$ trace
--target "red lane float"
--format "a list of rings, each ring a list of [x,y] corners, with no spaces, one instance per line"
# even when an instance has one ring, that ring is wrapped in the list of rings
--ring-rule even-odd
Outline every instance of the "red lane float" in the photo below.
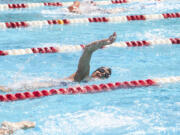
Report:
[[[147,0],[149,1],[145,0],[111,0],[111,3],[114,4],[121,4],[135,2],[156,2],[167,1],[165,0]],[[105,2],[101,2],[99,3],[103,3]],[[105,4],[107,4],[106,2]]]
[[[128,0],[112,0],[110,1],[114,4],[117,4],[128,3]]]
[[[127,88],[142,87],[156,85],[158,84],[153,80],[149,79],[145,80],[131,81],[119,82],[103,84],[95,85],[97,84],[91,85],[82,86],[74,87],[65,88],[55,89],[48,90],[36,91],[30,92],[18,93],[12,94],[0,95],[0,101],[15,101],[20,100],[31,99],[43,97],[52,95],[63,94],[76,94],[93,93],[98,92],[111,90],[123,88]]]
[[[30,26],[35,27],[41,27],[47,25],[61,25],[65,24],[82,23],[105,23],[109,22],[116,23],[122,23],[130,21],[138,21],[155,20],[165,19],[176,18],[180,18],[180,13],[178,12],[176,13],[168,13],[158,14],[140,15],[134,15],[122,16],[104,17],[85,18],[79,18],[58,20],[53,20],[35,21],[17,22],[0,22],[0,28],[4,29],[9,28],[25,28]]]
[[[13,4],[15,3],[11,4],[0,4],[0,11],[1,11],[9,9],[20,9],[29,8],[33,8],[47,6],[52,6],[61,7],[64,5],[62,3],[58,2],[46,2],[42,3],[23,3]],[[70,5],[70,1],[69,3],[65,4],[66,5]]]
[[[93,93],[105,91],[108,91],[118,89],[124,88],[122,89],[129,88],[144,87],[158,85],[169,83],[175,83],[180,82],[180,76],[172,76],[174,77],[158,78],[142,80],[138,80],[119,82],[102,84],[98,84],[82,86],[73,87],[56,89],[47,90],[28,92],[18,93],[12,94],[0,95],[0,100],[1,102],[8,101],[13,101],[29,99],[33,99],[47,96],[61,94],[65,95],[68,94],[76,94]]]
[[[79,51],[85,48],[85,45],[70,45],[62,46],[58,45],[60,46],[45,47],[21,49],[5,50],[0,50],[0,56],[13,55],[21,55],[30,54],[47,53],[63,53],[68,52]],[[171,38],[167,39],[160,39],[152,40],[144,41],[146,40],[140,41],[134,41],[120,42],[116,42],[106,47],[138,47],[139,47],[155,45],[159,45],[162,44],[167,45],[180,44],[180,38]]]

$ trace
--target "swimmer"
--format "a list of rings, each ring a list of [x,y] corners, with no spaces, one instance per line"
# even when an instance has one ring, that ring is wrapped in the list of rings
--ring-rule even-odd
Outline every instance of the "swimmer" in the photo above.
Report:
[[[16,131],[21,129],[25,129],[23,130],[30,128],[34,128],[35,126],[35,122],[26,121],[23,121],[19,122],[3,122],[1,125],[0,131],[0,135],[10,135],[14,133]]]
[[[74,1],[72,5],[68,7],[69,12],[75,13],[79,13],[80,15],[79,5],[80,7],[80,2],[78,1]]]
[[[105,9],[95,6],[97,5],[92,1],[81,2],[81,3],[78,1],[74,1],[73,4],[68,7],[68,11],[72,13],[80,14],[88,12],[86,13],[97,12],[98,12],[110,14],[114,14],[116,13],[123,12],[127,9],[121,8]]]
[[[93,42],[85,46],[82,56],[81,56],[79,61],[77,70],[75,73],[68,77],[63,80],[66,80],[72,82],[77,82],[88,81],[96,79],[106,79],[110,77],[111,75],[111,68],[107,67],[101,67],[97,69],[93,72],[91,76],[89,76],[90,68],[90,63],[91,57],[93,53],[94,52],[99,49],[111,44],[115,41],[117,36],[115,32],[109,37],[109,38]],[[21,84],[21,88],[17,88],[17,90],[30,90],[35,89],[48,87],[52,87],[59,86],[59,85],[61,82],[57,80],[55,83],[50,81],[39,82],[35,82],[27,84]],[[0,86],[0,90],[4,92],[8,92],[13,90],[15,88]],[[61,80],[62,82],[62,79]]]

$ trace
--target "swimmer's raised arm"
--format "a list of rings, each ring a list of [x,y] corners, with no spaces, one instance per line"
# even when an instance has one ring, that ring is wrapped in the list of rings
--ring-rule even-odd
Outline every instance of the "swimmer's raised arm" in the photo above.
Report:
[[[82,81],[89,76],[90,66],[90,62],[92,54],[92,53],[98,49],[103,48],[104,46],[112,44],[116,39],[116,33],[114,32],[109,38],[93,42],[85,46],[84,51],[81,57],[80,58],[77,71],[76,72],[76,73],[70,76],[69,79],[71,79],[78,82]]]

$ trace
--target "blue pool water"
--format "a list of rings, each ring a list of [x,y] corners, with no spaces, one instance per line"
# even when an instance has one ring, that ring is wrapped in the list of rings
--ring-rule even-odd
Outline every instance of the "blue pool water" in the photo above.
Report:
[[[180,83],[173,83],[159,86],[123,89],[118,89],[114,91],[104,92],[92,94],[64,95],[58,95],[46,97],[38,99],[12,102],[0,102],[0,122],[5,121],[20,121],[27,120],[36,122],[36,127],[33,129],[16,131],[16,135],[92,135],[130,135],[134,134],[139,135],[147,134],[176,135],[180,134],[180,94]],[[64,26],[47,26],[40,28],[12,29],[0,30],[0,50],[40,47],[56,45],[70,45],[87,44],[93,41],[106,38],[115,31],[117,34],[117,38],[116,42],[136,40],[147,40],[163,38],[171,38],[180,37],[180,19],[166,19],[168,20],[145,21],[137,21],[125,23],[108,23],[76,24]],[[180,76],[179,66],[180,66],[180,45],[164,45],[134,48],[111,48],[100,50],[94,53],[91,62],[91,73],[97,68],[101,66],[107,66],[112,68],[112,76],[107,80],[89,82],[86,84],[96,84],[120,81],[127,81],[151,78],[175,76]],[[76,71],[79,58],[83,52],[73,52],[71,53],[41,54],[33,55],[8,56],[0,57],[0,85],[9,85],[16,83],[20,84],[25,81],[42,80],[46,80],[54,78],[64,78]],[[0,12],[0,22],[11,21],[21,21],[42,20],[64,18],[75,18],[87,16],[96,16],[94,15],[76,15],[60,13],[61,8],[44,7],[40,8],[19,10],[10,10]],[[170,1],[172,2],[148,3],[133,3],[122,5],[111,5],[111,7],[118,7],[131,8],[132,10],[117,15],[142,14],[148,14],[172,12],[180,12],[180,1]],[[18,3],[29,2],[43,2],[39,0],[31,1],[25,1],[19,0]],[[0,3],[13,3],[9,0],[7,1],[1,1]],[[80,85],[76,83],[70,85]]]

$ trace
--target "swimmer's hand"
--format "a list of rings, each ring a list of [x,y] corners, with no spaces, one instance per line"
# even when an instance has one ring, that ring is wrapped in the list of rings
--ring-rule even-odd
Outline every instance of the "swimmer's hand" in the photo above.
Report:
[[[18,123],[19,124],[19,128],[23,129],[34,128],[36,124],[35,122],[27,121],[23,121]]]
[[[0,91],[5,92],[10,92],[12,90],[3,86],[0,86]]]
[[[97,50],[98,49],[103,48],[107,45],[109,45],[113,43],[116,39],[117,36],[115,31],[109,38],[97,41],[91,43],[87,45],[86,46],[84,50],[85,51],[87,51],[91,53]]]
[[[109,37],[107,43],[108,41],[110,45],[111,44],[116,40],[117,36],[116,32],[115,32]]]

